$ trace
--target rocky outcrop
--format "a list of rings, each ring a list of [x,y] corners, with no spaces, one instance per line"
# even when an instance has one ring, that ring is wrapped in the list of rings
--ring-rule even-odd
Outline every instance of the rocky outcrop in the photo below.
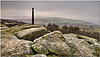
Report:
[[[34,49],[33,51],[31,45],[34,43],[31,41],[27,41],[30,40],[37,39],[35,38],[41,36],[46,33],[47,33],[47,30],[42,26],[35,25],[31,25],[25,24],[26,25],[19,26],[15,26],[8,29],[7,30],[2,28],[2,30],[3,30],[5,31],[1,31],[1,35],[2,33],[1,38],[1,52],[2,56],[8,55],[6,56],[11,55],[16,57],[17,55],[21,56],[19,55],[33,55],[34,53]],[[17,39],[20,38],[22,39]],[[24,39],[26,40],[23,40]]]
[[[20,26],[21,25],[27,24],[21,21],[18,21],[6,19],[0,19],[0,23],[8,27],[12,27],[18,25]]]
[[[39,37],[47,33],[47,32],[46,28],[42,27],[38,27],[40,28],[31,28],[20,31],[16,32],[15,34],[18,38],[28,40],[32,41],[38,37]]]
[[[98,55],[98,57],[100,52],[99,50],[100,46],[100,42],[93,38],[92,38],[85,36],[74,34],[64,34],[59,31],[56,31],[48,33],[47,29],[42,26],[34,25],[25,24],[21,26],[14,26],[10,28],[6,26],[3,26],[2,24],[1,31],[1,53],[2,57],[48,57],[46,56],[51,57],[62,56],[66,57],[67,56],[73,57],[71,56],[78,57],[90,57],[94,56],[93,57]]]
[[[30,54],[34,54],[32,50],[31,51],[31,46],[33,43],[34,42],[24,40],[20,40],[15,36],[11,34],[7,33],[8,34],[4,34],[0,37],[2,38],[1,41],[1,52],[2,56],[7,55],[5,56],[10,55],[21,55]]]
[[[99,48],[100,47],[100,43],[95,39],[84,36],[73,34],[64,34],[64,35],[59,31],[55,31],[50,33],[49,33],[42,36],[34,40],[34,44],[32,46],[35,51],[40,54],[54,54],[62,56],[94,56],[97,52],[96,53],[96,48]]]

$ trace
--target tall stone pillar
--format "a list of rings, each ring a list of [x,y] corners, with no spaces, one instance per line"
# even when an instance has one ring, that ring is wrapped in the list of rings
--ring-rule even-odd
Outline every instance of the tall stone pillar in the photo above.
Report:
[[[34,8],[32,8],[32,23],[34,26]]]

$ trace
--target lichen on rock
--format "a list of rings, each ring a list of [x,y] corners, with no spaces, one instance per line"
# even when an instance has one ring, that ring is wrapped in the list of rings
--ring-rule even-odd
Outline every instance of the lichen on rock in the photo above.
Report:
[[[32,46],[34,50],[41,54],[41,53],[45,53],[46,55],[45,51],[41,51],[44,49],[48,51],[50,55],[50,53],[51,53],[62,56],[96,56],[93,54],[96,54],[95,50],[97,49],[94,47],[100,47],[100,43],[95,39],[80,35],[78,36],[83,37],[81,39],[78,37],[77,38],[77,34],[63,34],[59,31],[55,31],[50,33],[49,33],[42,36],[34,40],[34,44]],[[91,44],[87,41],[94,42]],[[64,40],[65,41],[62,40],[63,38]],[[41,47],[41,48],[38,47],[42,46]],[[40,49],[35,49],[38,48]]]
[[[2,56],[7,55],[22,55],[29,54],[33,54],[30,49],[30,48],[33,43],[33,42],[25,40],[20,40],[15,36],[11,34],[7,34],[0,36],[4,38],[1,39],[1,52]]]

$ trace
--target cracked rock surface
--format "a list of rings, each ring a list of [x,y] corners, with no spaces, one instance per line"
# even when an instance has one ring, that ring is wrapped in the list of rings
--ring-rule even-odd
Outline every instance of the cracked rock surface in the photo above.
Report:
[[[74,34],[63,34],[59,31],[56,31],[49,33],[42,36],[34,40],[34,44],[32,46],[35,51],[41,54],[46,54],[53,53],[58,55],[73,56],[94,56],[96,48],[99,48],[100,47],[100,43],[95,39],[84,36]],[[79,37],[80,36],[83,38],[81,40]]]

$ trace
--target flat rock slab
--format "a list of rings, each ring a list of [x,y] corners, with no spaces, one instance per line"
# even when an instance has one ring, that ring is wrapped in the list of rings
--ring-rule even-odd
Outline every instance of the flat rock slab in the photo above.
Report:
[[[15,35],[19,38],[32,41],[38,37],[39,37],[47,33],[47,32],[46,28],[42,27],[40,28],[33,28],[27,29],[20,31],[16,32]]]
[[[24,24],[26,25],[19,26],[15,26],[10,28],[9,31],[13,33],[23,30],[31,28],[38,28],[42,26],[34,25]]]

